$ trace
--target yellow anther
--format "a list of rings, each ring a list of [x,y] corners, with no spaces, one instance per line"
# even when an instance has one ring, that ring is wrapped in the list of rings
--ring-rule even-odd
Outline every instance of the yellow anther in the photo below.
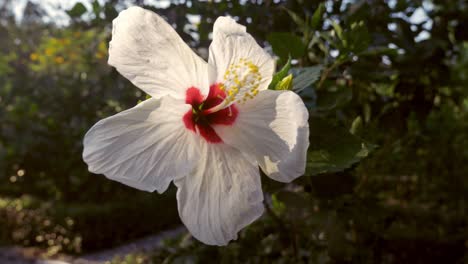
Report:
[[[249,60],[245,58],[241,58],[236,62],[230,64],[223,75],[224,79],[222,86],[220,86],[222,90],[226,91],[227,96],[224,103],[226,106],[231,103],[234,102],[240,103],[245,101],[254,97],[258,94],[258,88],[262,79],[261,75],[259,71],[259,67]]]

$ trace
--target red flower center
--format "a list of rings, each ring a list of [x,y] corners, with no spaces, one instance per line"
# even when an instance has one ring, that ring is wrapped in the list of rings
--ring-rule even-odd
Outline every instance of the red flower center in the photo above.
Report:
[[[210,90],[208,95],[205,99],[197,87],[189,87],[186,92],[186,103],[192,105],[192,109],[187,112],[183,117],[183,121],[187,129],[191,130],[195,132],[198,131],[201,136],[209,143],[222,143],[222,140],[213,128],[214,125],[232,125],[235,121],[238,114],[238,110],[234,104],[226,108],[213,113],[206,113],[206,110],[211,108],[221,103],[226,96],[225,92],[221,90],[218,84],[214,84],[210,86]]]

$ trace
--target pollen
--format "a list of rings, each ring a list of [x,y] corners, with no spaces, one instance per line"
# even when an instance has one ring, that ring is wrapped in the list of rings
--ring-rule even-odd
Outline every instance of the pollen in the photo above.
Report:
[[[249,99],[253,98],[259,93],[258,88],[262,79],[258,66],[251,61],[245,58],[240,58],[237,62],[230,64],[223,76],[224,77],[224,81],[220,88],[227,93],[226,102],[224,103],[229,104],[233,102],[243,103]]]

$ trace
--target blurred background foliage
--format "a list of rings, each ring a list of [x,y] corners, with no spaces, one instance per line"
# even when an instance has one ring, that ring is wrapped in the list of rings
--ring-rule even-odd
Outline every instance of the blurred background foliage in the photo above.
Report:
[[[213,23],[219,15],[230,15],[246,26],[258,42],[278,58],[278,73],[273,89],[289,84],[304,100],[310,112],[311,139],[306,175],[287,185],[263,179],[267,212],[261,219],[241,232],[239,239],[225,247],[205,246],[187,235],[166,241],[162,248],[144,255],[127,256],[114,262],[195,263],[219,262],[229,263],[466,263],[468,259],[467,199],[468,189],[468,4],[465,0],[431,0],[225,1],[152,1],[132,0],[82,1],[68,7],[54,6],[55,12],[51,14],[49,1],[25,1],[20,19],[15,12],[18,1],[2,0],[0,7],[0,244],[46,248],[49,256],[60,252],[79,254],[101,250],[179,225],[174,188],[163,195],[143,193],[89,173],[81,158],[83,135],[96,121],[133,106],[146,96],[106,64],[112,21],[124,7],[136,4],[153,10],[166,18],[197,53],[206,59]],[[293,74],[293,81],[276,85],[289,74]]]

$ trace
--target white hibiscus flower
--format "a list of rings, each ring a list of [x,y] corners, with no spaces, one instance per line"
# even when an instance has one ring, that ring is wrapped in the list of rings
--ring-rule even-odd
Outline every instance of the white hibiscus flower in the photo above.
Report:
[[[275,69],[275,61],[256,42],[244,27],[227,17],[219,17],[214,24],[213,41],[210,47],[208,63],[197,56],[182,40],[168,23],[155,13],[138,7],[132,7],[120,13],[113,23],[113,29],[109,52],[109,63],[134,84],[153,97],[132,108],[100,121],[91,128],[85,136],[83,157],[91,172],[102,174],[111,179],[141,190],[164,192],[172,180],[178,189],[177,194],[178,208],[181,219],[193,236],[204,243],[212,245],[226,245],[229,241],[237,238],[238,231],[261,216],[264,209],[259,167],[270,177],[280,182],[289,182],[304,173],[307,149],[309,144],[308,113],[301,99],[294,92],[266,90]]]

